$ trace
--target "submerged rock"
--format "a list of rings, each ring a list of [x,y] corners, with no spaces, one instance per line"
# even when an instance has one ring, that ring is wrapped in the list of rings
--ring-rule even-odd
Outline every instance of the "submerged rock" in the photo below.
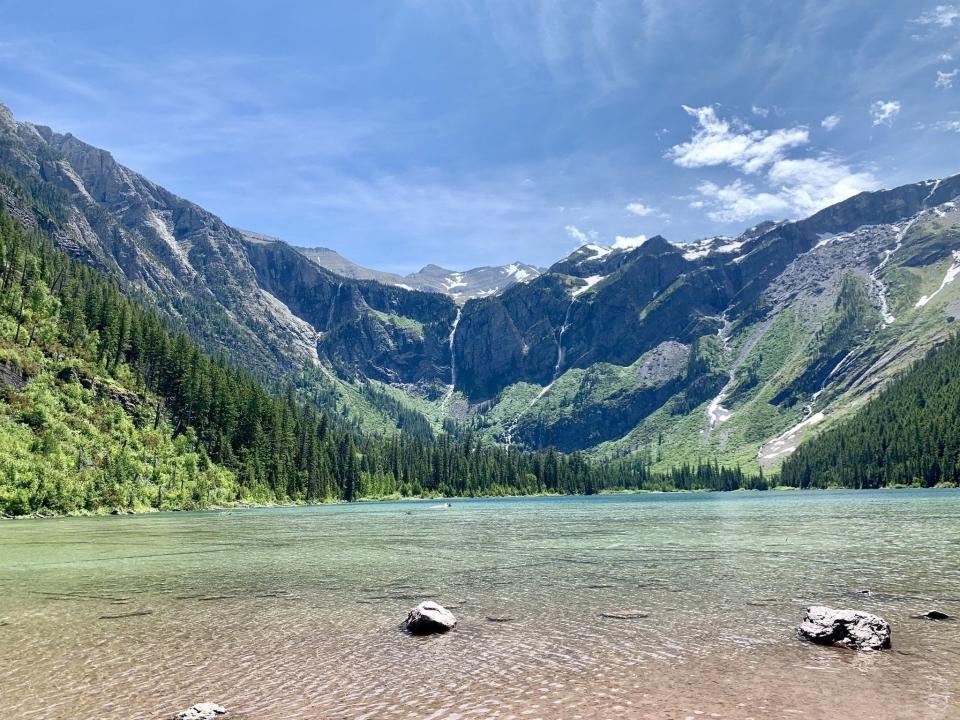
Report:
[[[227,714],[228,711],[223,707],[214,703],[198,703],[189,708],[178,713],[174,716],[174,720],[213,720],[219,716]]]
[[[602,617],[614,619],[640,619],[649,617],[649,613],[642,611],[608,611],[600,613]]]
[[[442,606],[432,601],[425,601],[410,611],[404,625],[408,631],[414,634],[444,633],[454,628],[457,622],[455,616],[448,610]]]
[[[940,620],[946,620],[951,619],[949,615],[941,611],[935,610],[931,610],[914,616],[914,617],[919,619]]]
[[[797,631],[800,637],[818,644],[832,645],[859,650],[875,650],[886,649],[891,646],[891,631],[889,623],[879,616],[861,611],[846,609],[835,609],[823,606],[812,606],[805,609],[805,616]]]

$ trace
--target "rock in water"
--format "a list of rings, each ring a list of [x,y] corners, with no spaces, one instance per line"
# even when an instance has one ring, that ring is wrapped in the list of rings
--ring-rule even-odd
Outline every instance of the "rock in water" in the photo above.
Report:
[[[414,634],[426,634],[447,632],[456,626],[456,618],[451,612],[442,606],[432,601],[425,601],[410,611],[405,623],[406,630]]]
[[[951,619],[949,615],[941,611],[935,610],[931,610],[913,617],[921,619],[938,620],[946,620]]]
[[[641,619],[649,617],[649,613],[642,611],[607,611],[600,613],[602,617],[614,619]]]
[[[174,716],[174,720],[215,720],[218,716],[227,714],[227,710],[223,707],[216,704],[207,702],[209,703],[198,703],[187,709],[178,713]]]
[[[891,631],[889,623],[878,616],[861,611],[846,609],[835,609],[823,606],[812,606],[805,609],[804,619],[797,629],[799,636],[817,644],[833,645],[860,650],[873,650],[888,649],[891,645]]]

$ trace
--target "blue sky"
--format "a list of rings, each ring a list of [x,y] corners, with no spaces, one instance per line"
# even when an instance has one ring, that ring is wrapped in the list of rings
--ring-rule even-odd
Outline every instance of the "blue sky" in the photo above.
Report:
[[[468,0],[405,0],[341,2],[79,2],[0,0],[0,98],[18,118],[44,124],[110,150],[121,162],[221,215],[227,222],[305,245],[327,245],[368,266],[409,273],[429,261],[456,268],[521,260],[547,265],[585,241],[626,244],[659,233],[676,242],[736,232],[763,219],[801,216],[858,191],[960,172],[960,4],[936,2],[735,2]]]

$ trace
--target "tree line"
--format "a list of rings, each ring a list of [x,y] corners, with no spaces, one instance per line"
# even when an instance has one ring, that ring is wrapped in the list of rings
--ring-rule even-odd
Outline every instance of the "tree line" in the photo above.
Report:
[[[608,489],[732,489],[757,484],[737,470],[706,463],[659,475],[640,459],[592,464],[578,454],[565,455],[549,449],[532,453],[483,443],[471,433],[433,435],[413,416],[408,431],[385,435],[364,435],[288,385],[268,385],[223,357],[206,355],[186,333],[110,278],[62,253],[39,231],[26,231],[0,206],[0,305],[8,330],[0,340],[11,348],[37,353],[60,369],[75,359],[136,392],[135,422],[148,430],[168,426],[180,452],[196,454],[200,469],[219,477],[217,499],[265,502],[311,502],[379,497],[439,495],[458,496],[551,493],[593,493]],[[176,483],[117,460],[124,448],[100,448],[99,461],[84,471],[99,478],[82,493],[71,495],[69,477],[28,486],[43,499],[18,500],[18,509],[64,511],[128,504],[133,496],[156,507],[169,507]],[[202,491],[196,475],[189,501],[199,508],[211,500],[210,490]],[[60,389],[76,378],[62,370],[51,387]],[[390,400],[370,390],[366,397],[379,404]]]

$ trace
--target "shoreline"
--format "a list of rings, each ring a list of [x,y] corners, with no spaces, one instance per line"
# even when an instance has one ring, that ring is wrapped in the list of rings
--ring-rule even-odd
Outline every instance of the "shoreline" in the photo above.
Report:
[[[576,497],[593,497],[631,495],[665,495],[747,493],[782,493],[820,491],[826,492],[849,491],[958,490],[960,486],[941,483],[934,487],[892,486],[873,488],[849,488],[839,487],[817,488],[800,488],[789,486],[778,486],[765,490],[742,488],[731,490],[693,489],[657,490],[635,489],[617,489],[603,490],[592,495],[552,493],[510,495],[448,496],[405,497],[395,496],[372,498],[359,498],[353,501],[335,500],[324,502],[254,503],[240,502],[233,504],[193,508],[138,508],[132,509],[104,508],[93,511],[78,511],[62,514],[33,513],[25,515],[1,515],[0,520],[12,521],[21,520],[47,520],[84,517],[128,516],[198,512],[215,512],[316,507],[393,502],[457,501],[472,500],[517,499]]]

